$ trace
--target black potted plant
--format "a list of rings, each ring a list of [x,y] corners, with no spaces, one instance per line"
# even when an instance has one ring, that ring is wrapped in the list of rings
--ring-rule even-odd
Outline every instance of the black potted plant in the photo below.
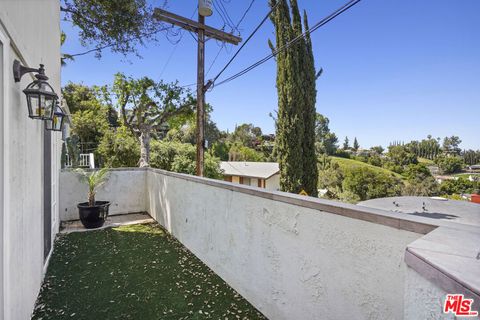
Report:
[[[97,228],[103,226],[108,215],[110,203],[109,201],[96,201],[95,196],[97,189],[107,181],[109,171],[107,167],[99,170],[90,172],[80,169],[74,170],[79,174],[81,181],[85,182],[89,187],[88,196],[88,202],[80,203],[77,205],[81,222],[88,229]]]

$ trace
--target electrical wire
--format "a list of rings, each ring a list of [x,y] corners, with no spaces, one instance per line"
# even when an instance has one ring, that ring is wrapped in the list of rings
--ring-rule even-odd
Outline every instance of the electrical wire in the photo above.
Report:
[[[215,7],[226,24],[230,28],[232,33],[235,31],[236,27],[229,14],[225,7],[221,1],[214,0],[213,3],[214,7]]]
[[[256,0],[252,0],[244,13],[238,22],[236,26],[236,28],[239,32],[239,27],[252,7],[255,1]]]
[[[252,6],[255,1],[256,0],[252,0],[247,8],[239,20],[236,25],[236,29],[238,30],[238,34],[240,37],[240,31],[239,27],[252,7]],[[222,44],[219,49],[215,57],[209,67],[206,73],[206,75],[207,77],[209,73],[212,68],[220,55],[221,51],[225,48],[226,50],[227,48],[224,42],[222,42]],[[230,53],[228,50],[227,51],[227,53]]]
[[[281,2],[277,2],[270,10],[266,16],[264,17],[260,23],[253,31],[233,56],[217,75],[211,80],[209,82],[213,84],[215,83],[215,82],[228,67],[234,60],[249,41],[256,33],[269,17],[273,11],[277,8],[280,3]]]
[[[322,26],[329,22],[342,13],[346,11],[362,0],[351,0],[328,16],[318,22],[312,27],[310,29],[299,35],[281,47],[277,49],[271,54],[270,54],[244,69],[232,76],[222,81],[215,85],[216,76],[211,83],[213,88],[213,86],[217,87],[228,82],[232,81],[241,76],[245,74],[271,59],[276,56],[280,53],[288,49],[302,38],[303,38],[307,35],[312,33]],[[229,65],[227,65],[224,69]]]
[[[165,64],[160,73],[159,77],[160,79],[167,68],[177,48],[183,37],[184,33],[181,29],[179,33],[180,35],[180,36],[179,40],[175,43],[174,47],[171,52]],[[199,8],[195,8],[195,9],[190,18],[191,20],[197,11],[198,9]]]

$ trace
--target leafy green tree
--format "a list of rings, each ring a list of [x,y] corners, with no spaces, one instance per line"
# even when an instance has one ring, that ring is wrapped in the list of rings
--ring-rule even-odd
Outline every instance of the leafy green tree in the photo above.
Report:
[[[469,165],[473,165],[480,164],[480,150],[475,151],[470,149],[470,150],[463,151],[461,155],[464,160],[465,164]]]
[[[458,179],[446,180],[443,181],[440,186],[440,190],[441,194],[445,195],[464,194],[470,194],[474,192],[480,188],[480,181],[471,181],[463,177],[459,177]]]
[[[439,186],[427,166],[421,163],[416,164],[411,164],[407,166],[403,174],[407,181],[405,186],[402,191],[402,194],[406,196],[431,196],[438,195],[439,191]]]
[[[62,88],[62,93],[70,110],[72,122],[72,135],[78,137],[78,147],[83,152],[93,152],[99,155],[95,152],[105,132],[111,127],[116,125],[116,120],[117,116],[115,111],[112,112],[112,108],[101,98],[106,95],[107,88],[94,86],[90,87],[80,84],[76,84],[71,82]]]
[[[235,129],[230,138],[231,142],[240,142],[244,146],[251,148],[255,148],[255,142],[261,139],[262,133],[262,128],[256,127],[252,124],[247,124],[245,123],[235,127]]]
[[[463,159],[461,157],[457,156],[443,156],[435,158],[435,162],[439,167],[443,174],[449,174],[456,173],[461,171],[464,165]]]
[[[151,166],[155,168],[182,173],[191,174],[195,174],[196,147],[194,145],[187,143],[175,142],[152,140],[151,159]],[[209,154],[211,153],[205,153],[205,176],[210,178],[221,179],[222,175],[219,164],[219,159]]]
[[[148,167],[150,158],[150,142],[152,135],[161,132],[167,132],[168,125],[168,121],[174,117],[185,114],[189,114],[193,112],[195,101],[190,93],[175,83],[165,83],[162,81],[156,82],[149,78],[145,77],[138,79],[134,79],[119,73],[115,77],[113,88],[122,119],[123,125],[128,128],[135,137],[139,140],[140,146],[140,158],[138,163],[140,167]]]
[[[388,162],[384,163],[385,168],[392,170],[399,173],[403,173],[403,167],[412,164],[417,164],[418,160],[417,156],[409,150],[407,146],[401,145],[390,145],[388,153],[387,152]]]
[[[122,126],[116,129],[112,128],[106,131],[101,140],[96,152],[105,167],[133,167],[137,166],[140,155],[140,148],[137,140],[125,126]]]
[[[78,84],[70,82],[62,88],[62,95],[68,105],[69,109],[72,114],[78,111],[83,111],[87,110],[98,109],[101,107],[101,103],[97,97],[95,88],[86,86],[82,84]]]
[[[187,113],[178,115],[169,119],[168,124],[169,130],[166,138],[171,141],[179,141],[185,143],[196,144],[196,113]],[[217,125],[211,118],[211,114],[213,110],[211,105],[207,104],[206,109],[206,119],[204,127],[204,135],[206,142],[207,140],[210,147],[217,142],[222,141],[226,138],[226,134],[218,129]]]
[[[345,193],[341,198],[348,201],[356,201],[354,200],[362,201],[370,199],[395,196],[400,195],[403,184],[398,178],[383,173],[379,173],[367,167],[355,167],[345,173],[344,179],[342,183],[342,188]],[[350,196],[354,194],[354,198]]]
[[[228,161],[229,159],[229,151],[230,147],[227,143],[222,141],[218,141],[213,144],[209,151],[210,151],[211,155],[218,158],[222,161]]]
[[[316,94],[315,81],[318,75],[315,70],[310,36],[308,35],[299,41],[290,50],[280,51],[276,58],[277,68],[278,113],[276,127],[276,144],[274,153],[278,159],[280,167],[280,186],[283,191],[297,193],[303,188],[310,196],[317,196],[318,169],[316,164],[315,145],[315,108]],[[290,9],[286,0],[270,0],[270,7],[276,6],[274,11],[270,16],[275,28],[276,40],[275,48],[280,48],[302,33],[302,23],[296,0],[290,0]],[[304,13],[304,29],[308,28],[308,22]],[[270,42],[270,47],[275,50],[274,45]]]
[[[383,159],[378,155],[380,154],[375,153],[370,155],[369,156],[367,159],[367,163],[378,167],[382,167],[383,165]]]
[[[373,146],[375,147],[371,147],[370,150],[378,155],[382,155],[385,150],[382,146]]]
[[[345,150],[349,150],[350,148],[349,144],[349,140],[347,136],[346,136],[343,143],[342,149]]]
[[[330,199],[338,199],[342,192],[342,182],[344,177],[342,171],[337,163],[331,161],[330,157],[323,154],[319,156],[318,163],[319,176],[318,183],[318,189],[325,189],[328,191],[322,196]]]
[[[337,143],[338,143],[338,139],[336,135],[330,131],[329,124],[329,119],[318,112],[316,115],[315,130],[315,145],[317,153],[322,154],[333,155],[338,148]]]
[[[403,173],[403,175],[407,180],[411,180],[416,179],[422,180],[432,176],[431,172],[430,171],[426,165],[421,163],[417,163],[419,164],[409,164],[405,169]]]
[[[74,26],[79,28],[80,43],[84,46],[95,45],[94,49],[82,53],[74,54],[64,54],[64,58],[68,59],[72,59],[76,56],[90,52],[94,52],[99,58],[101,55],[101,49],[110,48],[113,52],[117,52],[125,55],[131,53],[138,53],[138,48],[146,43],[146,41],[151,41],[156,39],[155,35],[160,31],[167,29],[164,25],[156,21],[153,16],[153,9],[146,0],[63,0],[60,9],[63,13],[64,20],[71,22]]]
[[[354,138],[353,149],[355,152],[359,150],[358,149],[360,148],[360,146],[356,137]]]
[[[458,146],[461,144],[462,140],[457,136],[453,136],[449,137],[445,137],[443,141],[443,152],[447,154],[460,155],[461,151],[460,147]]]
[[[265,161],[265,157],[264,157],[263,153],[257,151],[251,148],[242,145],[238,143],[234,143],[236,144],[231,145],[229,152],[229,161],[244,161],[261,162]]]
[[[76,135],[80,138],[80,143],[85,145],[88,144],[90,148],[95,149],[100,141],[104,133],[108,130],[109,126],[107,118],[107,111],[102,108],[96,108],[89,110],[80,110],[72,114],[72,134]]]

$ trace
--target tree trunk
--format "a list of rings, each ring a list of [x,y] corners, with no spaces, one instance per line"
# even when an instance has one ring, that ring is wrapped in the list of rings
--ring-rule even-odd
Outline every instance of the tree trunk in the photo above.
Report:
[[[150,153],[150,131],[146,130],[147,131],[142,131],[139,138],[140,142],[140,154],[139,167],[149,167]]]

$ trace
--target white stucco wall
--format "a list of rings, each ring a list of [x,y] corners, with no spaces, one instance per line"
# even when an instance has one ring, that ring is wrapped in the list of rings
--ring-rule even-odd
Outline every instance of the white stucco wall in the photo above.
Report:
[[[43,228],[43,123],[28,118],[25,96],[22,91],[33,79],[30,75],[26,74],[18,84],[14,82],[12,74],[13,59],[21,60],[22,64],[37,68],[40,63],[45,64],[46,72],[56,92],[60,93],[60,20],[58,0],[27,1],[19,0],[2,0],[0,6],[0,38],[4,38],[2,69],[4,94],[0,106],[2,129],[0,133],[3,151],[1,162],[4,170],[2,179],[3,195],[1,206],[2,223],[0,232],[3,240],[2,253],[2,261],[0,273],[3,277],[3,283],[0,289],[0,319],[29,319],[43,276],[44,267]],[[60,155],[59,135],[54,135],[52,145],[55,149],[52,153],[56,162],[51,168],[59,167]],[[58,198],[58,175],[52,174],[52,199],[53,205]],[[58,228],[58,208],[52,205],[53,213],[51,234],[55,234]]]
[[[456,319],[452,313],[446,314],[443,313],[443,309],[444,299],[447,293],[436,285],[428,280],[411,268],[407,267],[404,308],[405,308],[405,315],[404,319],[409,320],[423,319],[428,320],[433,320]]]
[[[96,200],[101,200],[110,201],[111,205],[109,211],[110,214],[123,214],[141,212],[147,211],[146,204],[145,181],[146,170],[135,170],[113,169],[109,174],[109,178],[105,184],[99,188],[96,196]],[[77,205],[79,203],[88,201],[88,186],[80,181],[77,174],[71,171],[62,171],[60,174],[60,217],[61,221],[75,220],[79,219]]]
[[[152,169],[146,175],[147,211],[198,257],[204,262],[270,319],[402,319],[404,312],[404,287],[406,268],[403,258],[406,246],[422,235],[415,233],[292,204],[196,182],[174,176],[168,176]]]

